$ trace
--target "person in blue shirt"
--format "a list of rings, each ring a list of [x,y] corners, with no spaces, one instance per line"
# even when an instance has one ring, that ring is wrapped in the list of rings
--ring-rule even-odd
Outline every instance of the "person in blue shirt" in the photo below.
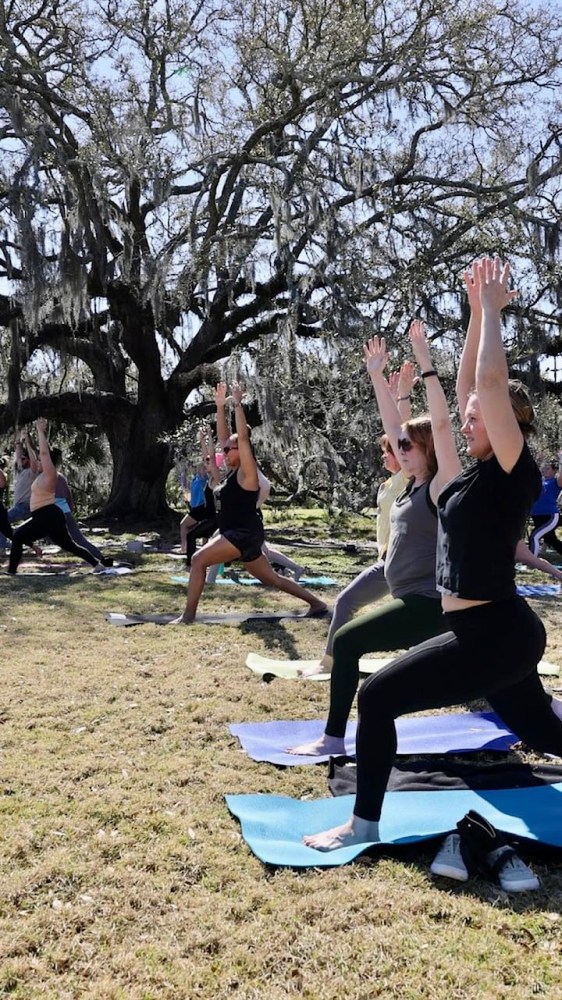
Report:
[[[557,501],[562,485],[562,475],[558,462],[548,461],[541,466],[542,482],[542,492],[532,508],[530,516],[533,528],[529,537],[529,548],[534,556],[538,556],[543,541],[562,556],[562,544],[557,537],[555,531],[560,515]],[[562,459],[562,453],[559,453],[559,460]]]

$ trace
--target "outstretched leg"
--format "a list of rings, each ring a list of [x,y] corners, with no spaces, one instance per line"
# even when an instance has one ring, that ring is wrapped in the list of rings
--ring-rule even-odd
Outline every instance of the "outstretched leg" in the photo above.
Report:
[[[267,559],[264,555],[260,555],[257,559],[244,563],[245,569],[265,585],[290,594],[306,602],[310,607],[309,616],[318,616],[328,611],[325,603],[299,584],[276,573]]]
[[[220,534],[216,539],[212,539],[194,554],[192,561],[187,594],[186,606],[182,615],[173,620],[170,624],[190,624],[194,621],[199,601],[205,584],[206,572],[208,567],[240,558],[240,551],[230,542]]]
[[[334,661],[331,675],[329,712],[324,734],[315,741],[289,748],[289,752],[300,755],[320,755],[345,753],[345,731],[359,682],[359,663],[361,656],[368,652],[379,652],[411,646],[443,631],[445,627],[440,602],[436,599],[411,595],[388,602],[373,611],[358,617],[344,626],[337,632],[334,642]]]

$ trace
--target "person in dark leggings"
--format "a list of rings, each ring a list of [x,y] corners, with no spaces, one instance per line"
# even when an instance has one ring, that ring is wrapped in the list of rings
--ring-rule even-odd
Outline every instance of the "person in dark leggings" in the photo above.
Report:
[[[96,568],[100,572],[104,569],[112,567],[115,561],[110,557],[105,557],[101,550],[84,536],[73,516],[74,503],[71,489],[65,476],[58,471],[55,487],[55,502],[63,512],[70,537],[79,546],[87,550],[95,557],[99,564]],[[52,462],[57,468],[62,458],[62,452],[57,448],[52,448],[51,453]]]
[[[483,697],[523,741],[538,751],[562,755],[562,722],[559,703],[550,702],[536,672],[547,641],[541,620],[515,591],[515,551],[530,509],[541,488],[541,476],[525,441],[532,428],[534,414],[525,388],[510,381],[501,337],[501,311],[517,293],[508,290],[509,267],[498,259],[483,258],[465,275],[471,307],[471,318],[456,385],[464,419],[462,429],[471,465],[445,486],[438,499],[439,523],[437,574],[448,631],[413,648],[364,683],[359,696],[359,718],[356,747],[357,765],[357,794],[352,817],[339,827],[303,837],[306,845],[322,851],[379,841],[379,823],[384,795],[396,748],[395,719],[406,713],[452,705]],[[439,438],[439,425],[434,423],[434,434]]]
[[[390,534],[384,569],[392,600],[342,626],[334,638],[329,711],[325,731],[318,739],[289,749],[291,753],[306,755],[340,754],[345,752],[345,730],[359,682],[359,664],[361,656],[368,652],[402,649],[442,632],[444,628],[442,609],[436,587],[435,570],[437,535],[437,514],[435,503],[440,489],[457,472],[458,462],[446,397],[437,378],[427,379],[426,388],[433,417],[417,418],[401,423],[400,415],[383,374],[387,358],[385,340],[374,337],[365,348],[365,358],[375,391],[384,429],[406,475],[410,477],[408,487],[393,503],[390,513]],[[415,320],[410,329],[410,337],[423,377],[431,367],[422,324]],[[431,431],[434,420],[438,422],[441,433],[436,439]]]
[[[203,467],[205,471],[205,483],[203,493],[203,502],[197,510],[197,516],[190,507],[190,515],[183,519],[180,526],[182,542],[182,550],[186,555],[186,565],[190,568],[192,557],[196,550],[198,537],[208,539],[214,534],[218,527],[213,490],[220,484],[220,472],[217,465],[213,436],[210,427],[199,430],[199,439],[202,450],[203,462]]]
[[[6,544],[5,545],[7,539],[11,540],[13,537],[13,530],[8,518],[7,510],[1,499],[0,502],[0,540],[2,543],[0,546],[0,554],[5,550]]]
[[[75,542],[70,535],[63,511],[55,503],[57,471],[52,459],[46,435],[47,423],[43,417],[36,421],[39,445],[38,475],[32,484],[30,506],[31,518],[18,528],[13,534],[12,544],[8,568],[8,573],[14,575],[21,560],[24,545],[30,545],[36,540],[47,536],[64,550],[84,560],[94,567],[98,567],[98,560],[86,549]]]
[[[529,548],[534,556],[538,556],[542,542],[544,542],[562,556],[562,543],[558,538],[555,530],[559,522],[560,515],[557,501],[562,485],[562,473],[557,462],[549,461],[544,464],[541,470],[542,476],[542,488],[540,496],[531,509],[531,521],[534,527],[529,536]]]
[[[249,437],[249,431],[242,405],[243,389],[235,385],[232,390],[236,430],[222,445],[228,475],[215,491],[219,530],[219,535],[208,542],[193,555],[185,609],[182,615],[173,620],[171,624],[190,624],[194,622],[197,608],[205,583],[207,567],[240,559],[247,571],[266,585],[293,595],[308,603],[310,607],[309,616],[322,617],[327,613],[326,605],[310,592],[293,581],[277,574],[261,551],[264,540],[263,519],[256,506],[259,493],[258,469]],[[217,410],[219,405],[224,409],[226,398],[226,384],[220,383],[216,388]]]

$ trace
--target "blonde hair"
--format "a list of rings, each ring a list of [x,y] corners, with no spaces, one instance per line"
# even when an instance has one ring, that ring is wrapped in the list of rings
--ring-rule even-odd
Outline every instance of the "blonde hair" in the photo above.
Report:
[[[514,379],[508,379],[508,390],[513,411],[523,436],[526,437],[536,433],[535,418],[535,414],[529,393],[526,387],[520,380]],[[470,390],[467,398],[474,395],[478,396],[477,388],[474,385]]]
[[[430,415],[423,415],[412,418],[401,425],[411,441],[420,447],[424,454],[428,470],[429,477],[432,478],[437,474],[438,467],[434,444]]]
[[[535,420],[535,412],[527,389],[521,381],[509,379],[508,384],[510,399],[513,411],[523,435],[526,437],[532,434],[536,433]]]

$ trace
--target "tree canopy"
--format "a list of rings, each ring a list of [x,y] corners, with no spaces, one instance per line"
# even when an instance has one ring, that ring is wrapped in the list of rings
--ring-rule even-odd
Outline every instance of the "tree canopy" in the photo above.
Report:
[[[560,352],[560,178],[562,171],[562,127],[559,96],[562,26],[557,10],[535,4],[446,0],[334,0],[180,0],[18,0],[0,1],[0,145],[0,351],[7,382],[0,406],[0,433],[41,413],[72,424],[94,425],[107,436],[113,463],[113,482],[106,512],[155,514],[165,511],[164,486],[172,457],[169,439],[184,421],[209,409],[204,390],[233,352],[249,352],[257,372],[262,348],[308,342],[360,341],[371,324],[396,332],[417,309],[441,332],[459,329],[459,269],[478,253],[499,248],[517,264],[527,292],[514,314],[522,366],[530,369],[542,351]],[[53,364],[48,386],[35,376],[48,356]],[[522,340],[521,318],[535,331],[530,342]]]

